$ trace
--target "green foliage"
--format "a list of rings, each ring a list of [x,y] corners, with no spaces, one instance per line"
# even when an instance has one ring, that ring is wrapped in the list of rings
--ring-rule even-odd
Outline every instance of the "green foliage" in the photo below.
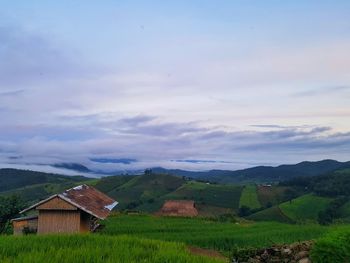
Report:
[[[331,198],[322,197],[311,194],[309,194],[297,198],[287,202],[280,204],[279,206],[283,214],[284,214],[288,217],[294,221],[299,222],[306,222],[310,221],[315,222],[317,221],[319,212],[325,210],[331,202]]]
[[[130,235],[138,237],[169,241],[181,242],[198,247],[214,249],[230,253],[234,246],[245,247],[255,247],[260,248],[269,246],[280,243],[292,243],[301,240],[308,240],[320,237],[331,228],[313,224],[309,225],[296,225],[284,224],[273,222],[266,222],[249,224],[243,223],[220,222],[201,218],[186,218],[158,217],[146,215],[117,215],[109,218],[104,222],[105,224],[101,234],[112,235]]]
[[[52,235],[50,236],[30,236],[16,237],[12,236],[4,237],[0,237],[0,262],[15,262],[38,263],[69,263],[73,262],[77,263],[94,262],[139,263],[139,262],[162,263],[166,262],[183,263],[213,263],[224,262],[222,260],[199,256],[191,255],[184,244],[151,240],[127,236],[120,236],[116,237],[99,235],[74,235],[60,236]]]
[[[341,217],[341,207],[346,204],[349,199],[348,197],[339,197],[330,202],[329,206],[323,211],[320,211],[318,215],[318,222],[323,225],[328,225],[334,222],[332,221],[334,220]]]
[[[246,185],[243,189],[240,199],[239,206],[240,207],[244,206],[248,207],[252,209],[260,208],[261,206],[261,205],[258,199],[257,191],[257,187],[254,185]]]
[[[336,231],[329,234],[324,237],[319,239],[314,246],[311,252],[311,257],[313,262],[322,263],[330,263],[328,262],[337,263],[344,263],[350,261],[350,227],[346,230]]]
[[[9,232],[7,231],[10,226],[10,220],[15,217],[19,215],[19,213],[23,208],[23,203],[19,197],[18,196],[2,197],[0,195],[0,235],[1,233],[5,233]]]

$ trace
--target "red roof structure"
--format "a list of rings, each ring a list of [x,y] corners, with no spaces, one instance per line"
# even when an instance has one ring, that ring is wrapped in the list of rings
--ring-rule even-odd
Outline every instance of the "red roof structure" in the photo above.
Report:
[[[198,212],[195,206],[195,202],[192,200],[166,200],[158,214],[165,216],[179,216],[190,217],[194,217],[198,215]]]
[[[63,200],[81,210],[100,219],[105,219],[109,215],[111,210],[119,203],[96,189],[90,186],[83,184],[67,190],[60,194],[53,195],[46,199],[41,201],[20,212],[22,213],[26,212],[35,208],[57,197]]]

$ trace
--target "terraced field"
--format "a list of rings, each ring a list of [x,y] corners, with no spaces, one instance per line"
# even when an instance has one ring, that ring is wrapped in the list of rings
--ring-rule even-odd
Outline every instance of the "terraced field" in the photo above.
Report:
[[[304,222],[311,221],[316,222],[318,217],[318,212],[325,210],[328,206],[332,199],[318,196],[312,194],[308,194],[292,200],[291,202],[286,202],[279,205],[280,209],[281,209],[282,213],[294,221],[299,222]]]
[[[246,185],[243,189],[242,193],[240,198],[239,207],[246,206],[252,209],[259,208],[261,207],[261,205],[258,199],[257,190],[257,186],[255,185]]]

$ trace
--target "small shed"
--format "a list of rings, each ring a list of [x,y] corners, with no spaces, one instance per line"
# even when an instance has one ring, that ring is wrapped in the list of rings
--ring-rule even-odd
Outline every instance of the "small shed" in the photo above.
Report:
[[[20,213],[25,213],[33,210],[37,212],[37,218],[33,217],[27,218],[20,218],[12,220],[15,234],[23,233],[24,227],[35,229],[35,223],[38,234],[57,233],[68,233],[91,232],[95,231],[98,226],[98,219],[104,219],[109,215],[111,210],[119,203],[92,187],[84,184],[65,191],[63,193],[54,195],[31,206]]]
[[[193,200],[166,200],[158,214],[165,216],[177,216],[190,217],[194,217],[198,215],[198,212],[196,208],[195,203]]]

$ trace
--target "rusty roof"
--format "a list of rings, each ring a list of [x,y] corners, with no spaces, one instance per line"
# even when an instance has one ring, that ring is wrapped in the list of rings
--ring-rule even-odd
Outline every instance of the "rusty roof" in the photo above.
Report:
[[[58,197],[65,201],[82,210],[100,219],[105,219],[109,215],[111,210],[119,203],[96,189],[90,186],[83,184],[67,190],[60,194],[54,195],[20,212],[23,213],[33,209],[42,204],[56,197]]]

